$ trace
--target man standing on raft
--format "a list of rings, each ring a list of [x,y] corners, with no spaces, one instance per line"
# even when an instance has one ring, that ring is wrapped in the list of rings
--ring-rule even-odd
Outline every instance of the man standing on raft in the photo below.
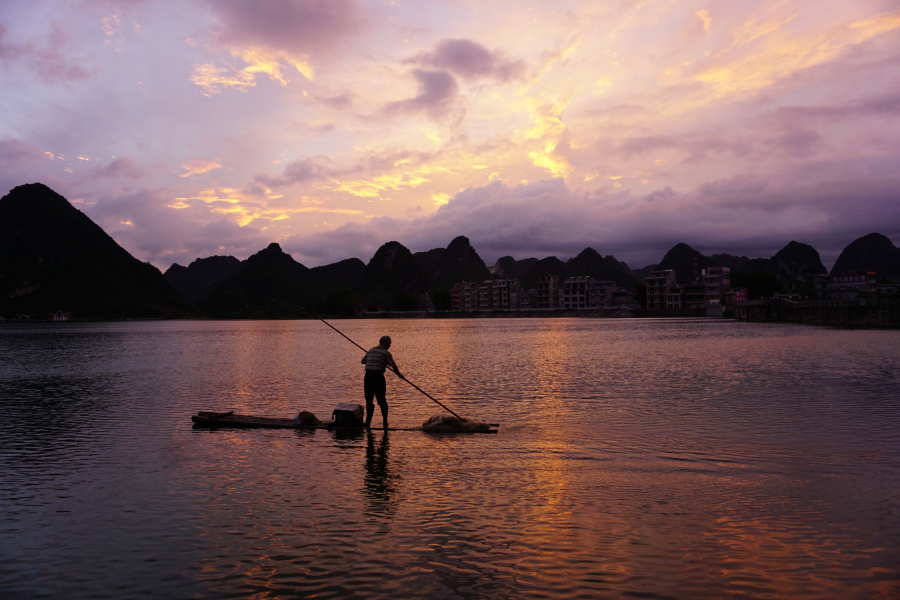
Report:
[[[384,430],[388,429],[388,406],[386,400],[386,383],[384,375],[386,368],[390,367],[401,379],[406,379],[400,372],[389,350],[392,339],[388,336],[382,336],[380,340],[380,344],[367,352],[361,363],[365,365],[364,393],[366,402],[366,428],[370,427],[374,411],[373,397],[377,399],[382,414]]]

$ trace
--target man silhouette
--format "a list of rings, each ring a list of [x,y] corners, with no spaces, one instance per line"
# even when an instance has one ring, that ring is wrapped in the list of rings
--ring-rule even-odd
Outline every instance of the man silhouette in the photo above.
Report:
[[[386,399],[386,391],[385,370],[389,367],[402,379],[406,379],[400,372],[390,352],[391,340],[390,336],[381,336],[379,345],[369,350],[360,362],[365,365],[364,394],[366,402],[366,428],[370,427],[374,411],[373,397],[377,399],[383,418],[383,428],[388,430],[388,407]]]

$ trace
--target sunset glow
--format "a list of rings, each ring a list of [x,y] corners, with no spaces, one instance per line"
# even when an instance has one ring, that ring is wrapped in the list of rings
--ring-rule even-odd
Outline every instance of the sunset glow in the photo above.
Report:
[[[552,2],[426,2],[333,0],[151,2],[89,1],[6,3],[0,9],[0,159],[0,192],[39,180],[70,199],[136,256],[162,267],[217,253],[244,258],[275,241],[308,267],[356,256],[367,261],[381,244],[394,238],[414,251],[446,246],[456,235],[467,235],[488,264],[503,255],[568,257],[589,246],[639,267],[658,261],[672,244],[684,241],[703,251],[769,256],[793,239],[816,246],[828,267],[847,242],[876,230],[900,242],[900,59],[900,8],[887,0],[823,0]]]

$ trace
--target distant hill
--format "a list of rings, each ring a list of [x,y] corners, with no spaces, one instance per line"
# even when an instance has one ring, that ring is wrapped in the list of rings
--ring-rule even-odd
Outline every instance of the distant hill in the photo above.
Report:
[[[265,249],[249,257],[238,271],[229,277],[213,291],[197,302],[198,306],[213,316],[226,317],[249,317],[288,316],[302,310],[305,305],[315,300],[320,294],[314,277],[310,269],[294,260],[289,254],[284,253],[277,243],[272,243]]]
[[[380,247],[365,268],[356,287],[366,306],[390,307],[393,296],[398,292],[404,292],[408,294],[420,294],[428,290],[430,286],[429,279],[419,266],[409,249],[396,241],[390,241]]]
[[[650,276],[650,272],[658,270],[658,264],[653,264],[633,271],[635,276],[639,282],[643,283],[646,278]]]
[[[714,264],[714,266],[727,267],[732,270],[736,270],[740,268],[751,259],[745,256],[735,256],[728,254],[714,254],[709,257]]]
[[[413,257],[420,268],[429,278],[433,277],[434,272],[435,273],[438,261],[446,254],[446,248],[434,248],[434,249],[422,252],[413,253]]]
[[[174,262],[164,274],[169,283],[188,301],[194,302],[204,297],[230,276],[237,272],[241,265],[241,261],[232,256],[212,256],[205,258],[198,258],[185,267]]]
[[[490,272],[495,276],[502,279],[518,279],[527,268],[539,260],[536,258],[528,258],[516,261],[512,256],[503,256],[493,266],[489,268]]]
[[[359,282],[367,266],[357,257],[323,266],[315,267],[310,270],[318,295],[322,297],[347,289],[353,289]]]
[[[414,254],[396,240],[382,245],[367,264],[355,258],[309,269],[282,251],[276,243],[247,259],[238,270],[212,291],[198,300],[197,305],[214,317],[243,317],[290,316],[302,314],[308,305],[327,301],[328,309],[343,314],[353,314],[353,305],[358,308],[407,309],[420,307],[422,294],[450,279],[476,276],[483,280],[492,276],[466,238],[461,236],[452,241],[447,249],[436,249]]]
[[[634,272],[639,282],[648,277],[651,271],[673,269],[676,273],[677,281],[693,281],[700,276],[703,270],[715,266],[727,267],[734,272],[755,272],[761,268],[764,272],[775,274],[784,279],[796,279],[799,275],[825,272],[818,253],[812,246],[795,242],[791,242],[771,258],[751,259],[745,256],[737,256],[723,253],[706,256],[684,243],[680,243],[670,249],[658,265],[650,265]]]
[[[597,280],[615,281],[619,287],[630,289],[635,281],[636,277],[626,263],[616,260],[612,255],[602,256],[592,248],[587,248],[578,255],[567,262],[567,277],[580,276],[590,276]]]
[[[702,254],[685,243],[679,243],[669,250],[655,270],[674,270],[676,274],[676,281],[696,281],[701,275],[702,270],[716,266],[712,259]]]
[[[890,239],[882,234],[872,233],[854,240],[843,250],[830,273],[837,274],[849,270],[873,270],[877,277],[900,277],[900,249],[894,246]]]
[[[624,262],[617,261],[613,256],[603,256],[591,248],[587,248],[575,257],[564,262],[555,257],[550,257],[540,260],[530,261],[529,265],[519,277],[523,289],[536,289],[541,278],[550,275],[560,276],[560,284],[568,277],[589,276],[597,280],[615,281],[618,286],[630,289],[636,278],[634,274]]]
[[[812,246],[792,241],[769,259],[760,258],[747,261],[736,271],[747,273],[759,271],[770,273],[786,280],[794,280],[803,275],[810,275],[823,274],[827,272],[818,253]]]
[[[537,261],[533,263],[523,272],[519,278],[521,286],[524,290],[537,289],[540,278],[550,275],[555,275],[560,277],[561,279],[567,276],[567,264],[554,256],[552,256]]]
[[[88,217],[47,186],[36,183],[16,187],[0,200],[0,315],[28,314],[43,318],[50,312],[67,311],[77,318],[152,317],[176,317],[199,316],[200,312],[181,297],[156,268],[133,257]]]
[[[441,288],[451,288],[455,283],[465,281],[480,282],[493,277],[483,261],[471,245],[469,239],[464,236],[459,236],[451,241],[446,250],[435,263],[432,272],[427,273],[432,287]]]

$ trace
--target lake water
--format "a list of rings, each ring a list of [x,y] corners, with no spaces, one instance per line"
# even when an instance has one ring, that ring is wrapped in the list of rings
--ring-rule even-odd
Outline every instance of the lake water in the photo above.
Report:
[[[412,381],[463,415],[501,423],[498,435],[437,436],[416,432],[341,433],[328,431],[193,429],[189,417],[201,409],[287,417],[304,408],[324,419],[338,402],[362,402],[362,353],[318,321],[203,321],[6,325],[0,328],[0,593],[3,598],[704,598],[900,598],[900,333],[700,320],[456,319],[334,321],[346,334],[367,348],[389,333],[398,365]],[[441,409],[390,374],[388,387],[392,426],[416,426]]]

